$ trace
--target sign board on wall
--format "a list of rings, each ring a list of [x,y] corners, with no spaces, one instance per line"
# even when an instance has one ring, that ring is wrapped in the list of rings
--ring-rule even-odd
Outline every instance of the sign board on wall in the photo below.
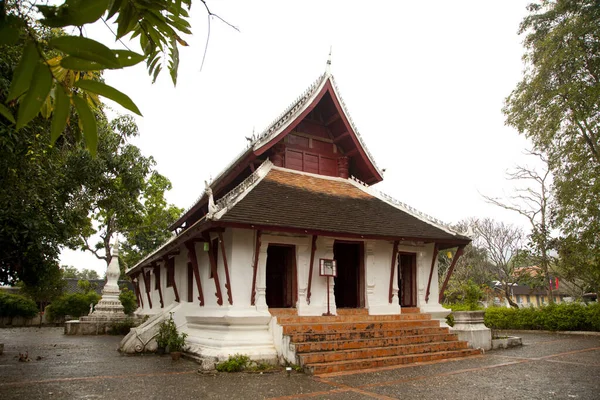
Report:
[[[329,276],[336,277],[337,275],[337,265],[336,260],[332,259],[320,259],[320,276]]]

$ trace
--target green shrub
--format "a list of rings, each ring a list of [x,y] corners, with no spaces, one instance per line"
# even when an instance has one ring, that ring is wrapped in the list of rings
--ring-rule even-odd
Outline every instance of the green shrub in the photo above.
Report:
[[[251,362],[250,358],[248,356],[240,354],[235,354],[234,356],[229,356],[228,360],[221,362],[216,365],[216,370],[220,372],[240,372],[247,369]]]
[[[66,294],[53,301],[49,309],[47,307],[49,320],[52,321],[64,317],[68,315],[74,318],[78,318],[89,313],[91,303],[97,304],[101,297],[96,292],[90,292],[86,294],[82,293],[76,293]]]
[[[108,333],[112,335],[120,335],[124,336],[128,334],[129,333],[131,328],[137,326],[137,325],[133,319],[129,318],[125,319],[125,320],[111,324],[111,325],[108,330]]]
[[[119,300],[120,300],[124,308],[124,314],[131,315],[137,309],[138,305],[136,296],[134,292],[126,287],[123,287],[119,296]]]
[[[35,302],[29,298],[21,295],[0,292],[0,317],[11,317],[9,318],[19,317],[30,318],[38,315],[39,310]]]
[[[600,304],[586,305],[578,303],[562,303],[560,304],[552,304],[545,307],[537,308],[520,308],[522,309],[493,307],[486,310],[485,319],[485,325],[493,329],[545,330],[556,331],[600,331]]]

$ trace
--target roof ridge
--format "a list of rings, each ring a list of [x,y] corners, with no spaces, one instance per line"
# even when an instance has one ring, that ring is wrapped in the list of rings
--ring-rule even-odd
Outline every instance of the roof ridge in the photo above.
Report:
[[[370,186],[353,176],[347,179],[354,183],[359,189],[363,190],[377,198],[417,218],[427,223],[429,223],[453,235],[463,235],[451,228],[450,225],[441,220],[423,212],[407,204],[396,199],[390,195]]]
[[[216,209],[210,219],[217,220],[234,205],[245,196],[245,193],[263,179],[271,169],[273,167],[273,163],[267,158],[259,167],[239,184],[215,202]]]
[[[333,75],[330,75],[330,79],[335,93],[340,102],[340,104],[345,115],[351,126],[351,127],[365,152],[367,156],[379,174],[383,177],[383,173],[377,165],[374,158],[363,140],[361,135],[358,130],[350,114],[343,98],[338,87]]]
[[[322,74],[277,117],[264,129],[262,133],[257,136],[253,142],[251,142],[251,147],[255,146],[266,139],[275,131],[280,127],[305,103],[307,99],[311,97],[319,86],[331,75],[326,72]]]

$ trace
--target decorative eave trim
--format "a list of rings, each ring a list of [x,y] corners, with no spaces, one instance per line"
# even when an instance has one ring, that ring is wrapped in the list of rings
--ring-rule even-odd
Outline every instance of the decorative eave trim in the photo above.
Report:
[[[349,112],[341,95],[333,75],[330,75],[330,78],[332,85],[333,90],[339,102],[343,112],[347,120],[350,124],[353,131],[366,155],[373,166],[379,175],[383,178],[383,172],[379,168],[376,163],[372,155],[368,149],[351,117]]]
[[[273,167],[273,165],[271,161],[267,159],[249,176],[237,186],[215,203],[216,209],[211,218],[211,220],[217,221],[247,195],[268,173]]]
[[[258,150],[280,134],[284,130],[314,101],[325,85],[328,79],[331,75],[324,73],[318,78],[283,112],[252,142],[252,147],[254,151]]]
[[[468,239],[465,235],[454,230],[446,223],[438,219],[420,211],[413,207],[396,199],[391,196],[372,187],[353,176],[347,179],[349,182],[359,189],[400,210],[428,224],[433,226],[461,239]]]

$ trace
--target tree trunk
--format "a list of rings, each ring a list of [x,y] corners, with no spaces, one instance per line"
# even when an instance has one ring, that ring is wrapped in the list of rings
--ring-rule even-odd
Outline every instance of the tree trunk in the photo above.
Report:
[[[510,292],[510,288],[507,284],[504,289],[506,298],[510,306],[514,308],[519,308],[518,304],[513,301]]]

